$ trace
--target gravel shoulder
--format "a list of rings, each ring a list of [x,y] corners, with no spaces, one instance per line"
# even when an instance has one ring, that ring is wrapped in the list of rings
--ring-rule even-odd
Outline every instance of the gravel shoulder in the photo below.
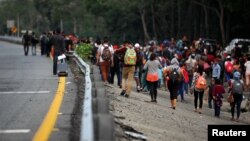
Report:
[[[115,131],[116,141],[137,140],[162,141],[170,140],[173,141],[203,141],[207,140],[207,129],[208,125],[214,124],[218,125],[231,124],[250,124],[250,112],[242,113],[241,116],[240,122],[235,122],[230,120],[231,116],[229,110],[229,104],[224,101],[221,114],[221,118],[214,117],[214,110],[208,108],[206,100],[204,100],[203,109],[203,113],[199,114],[193,111],[193,95],[185,95],[186,101],[185,103],[177,102],[177,106],[176,111],[170,108],[169,92],[162,90],[158,90],[158,103],[150,103],[150,97],[148,93],[139,93],[134,90],[129,98],[127,98],[120,96],[121,89],[114,85],[106,86],[110,100],[110,109],[115,118],[116,128],[115,126],[116,133]],[[126,131],[130,131],[146,137],[146,139],[139,138],[142,136],[134,137],[124,133]],[[244,103],[241,105],[244,106]]]

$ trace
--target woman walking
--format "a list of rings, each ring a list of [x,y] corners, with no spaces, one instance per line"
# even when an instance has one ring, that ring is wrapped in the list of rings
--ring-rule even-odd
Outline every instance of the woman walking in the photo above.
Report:
[[[200,114],[202,113],[203,99],[204,91],[206,88],[206,78],[205,80],[206,75],[204,71],[203,66],[199,65],[198,66],[197,70],[194,74],[192,84],[192,88],[191,88],[194,92],[194,112],[198,112]],[[198,98],[199,100],[199,110],[198,107]]]
[[[167,83],[170,94],[171,106],[172,109],[176,109],[176,105],[178,93],[178,90],[181,79],[183,79],[182,72],[181,74],[179,63],[177,59],[175,58],[174,57],[171,61],[171,65],[167,67],[164,71],[165,76],[167,76]]]
[[[146,80],[148,81],[150,92],[151,98],[151,102],[157,102],[157,89],[159,77],[158,74],[158,69],[162,67],[158,59],[156,59],[156,54],[154,53],[153,52],[150,56],[150,58],[146,63],[144,66],[143,71],[148,70],[147,73]]]
[[[232,95],[233,93],[233,97],[234,101],[231,104],[231,114],[232,116],[231,120],[235,120],[234,115],[235,111],[235,107],[236,105],[237,116],[236,120],[238,123],[241,111],[241,104],[243,99],[243,95],[244,87],[243,82],[240,78],[241,74],[237,71],[233,73],[233,80],[231,80],[231,82],[230,89]]]

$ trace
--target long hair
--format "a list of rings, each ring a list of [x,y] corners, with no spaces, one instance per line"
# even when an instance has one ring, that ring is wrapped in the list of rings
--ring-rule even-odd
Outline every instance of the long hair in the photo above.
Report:
[[[204,69],[202,65],[198,65],[197,72],[198,73],[201,75],[203,75],[203,73]]]
[[[151,61],[155,60],[156,56],[155,52],[154,54],[153,52],[150,56],[150,61]]]

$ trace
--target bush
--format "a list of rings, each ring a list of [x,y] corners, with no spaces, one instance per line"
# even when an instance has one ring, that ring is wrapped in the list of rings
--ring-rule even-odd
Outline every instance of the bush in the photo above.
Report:
[[[92,48],[93,48],[91,44],[82,43],[78,45],[77,45],[75,50],[78,56],[79,56],[83,59],[85,60],[90,58],[92,53]]]

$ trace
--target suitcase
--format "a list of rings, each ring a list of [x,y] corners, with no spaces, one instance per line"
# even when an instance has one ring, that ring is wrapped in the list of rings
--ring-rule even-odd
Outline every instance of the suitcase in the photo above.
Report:
[[[62,76],[68,76],[68,66],[66,60],[66,58],[63,58],[57,61],[57,73],[59,77]]]

